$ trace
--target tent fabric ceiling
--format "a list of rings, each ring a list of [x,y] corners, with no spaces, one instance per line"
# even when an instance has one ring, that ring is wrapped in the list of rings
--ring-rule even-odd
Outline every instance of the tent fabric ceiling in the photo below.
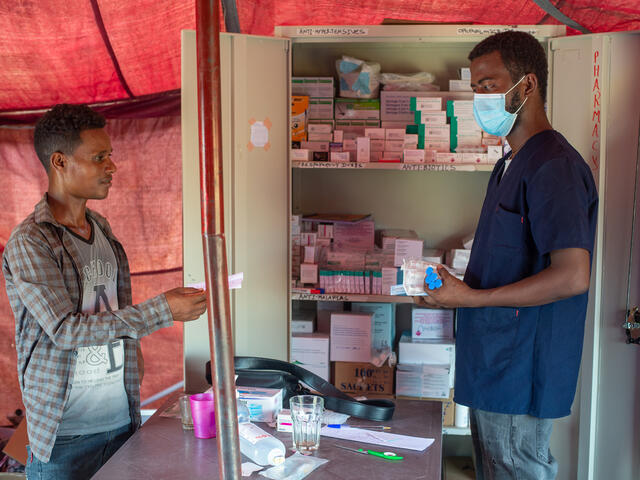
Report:
[[[141,0],[127,2],[120,0],[17,0],[0,4],[0,111],[32,110],[62,102],[97,103],[155,94],[180,88],[180,30],[195,28],[195,1]],[[417,1],[413,0],[343,0],[339,1],[319,0],[303,5],[293,0],[236,0],[242,33],[272,35],[275,25],[354,25],[381,24],[386,18],[420,22],[497,24],[558,24],[531,0],[504,0],[498,5],[479,0],[460,0],[453,9],[450,0]],[[636,0],[553,0],[554,5],[563,13],[593,32],[615,31],[640,29],[640,3]]]

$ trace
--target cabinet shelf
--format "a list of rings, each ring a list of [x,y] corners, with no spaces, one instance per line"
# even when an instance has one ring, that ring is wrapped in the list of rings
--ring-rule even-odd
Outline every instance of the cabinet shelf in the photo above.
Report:
[[[397,295],[377,295],[355,294],[343,294],[339,293],[325,294],[315,294],[309,293],[291,292],[291,300],[331,301],[354,302],[368,302],[391,303],[413,303],[413,297]]]
[[[346,162],[328,162],[306,161],[292,161],[292,168],[313,169],[337,169],[360,170],[386,170],[409,171],[448,172],[489,172],[493,170],[494,164],[439,164],[435,163],[423,164],[370,162],[368,163]]]

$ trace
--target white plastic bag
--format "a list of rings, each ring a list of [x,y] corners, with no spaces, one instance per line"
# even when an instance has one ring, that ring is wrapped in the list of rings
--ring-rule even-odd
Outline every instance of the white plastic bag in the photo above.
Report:
[[[367,62],[352,57],[344,56],[341,59],[336,61],[336,67],[338,74],[340,86],[339,91],[341,97],[352,98],[377,98],[379,93],[379,86],[380,64]]]
[[[431,269],[430,273],[436,277],[432,283],[435,288],[438,288],[443,284],[437,273],[437,264],[427,261],[422,258],[405,258],[401,267],[403,274],[403,286],[407,295],[411,296],[428,295],[425,291],[424,285],[427,274],[427,270]],[[439,280],[439,284],[438,286],[437,280]]]
[[[279,480],[301,480],[314,470],[329,460],[311,456],[307,456],[301,455],[298,451],[285,460],[281,465],[275,466],[259,473],[259,475],[272,479]]]
[[[428,72],[419,72],[412,74],[388,73],[381,73],[380,83],[384,85],[384,90],[391,91],[438,91],[440,86],[433,84],[435,76]]]

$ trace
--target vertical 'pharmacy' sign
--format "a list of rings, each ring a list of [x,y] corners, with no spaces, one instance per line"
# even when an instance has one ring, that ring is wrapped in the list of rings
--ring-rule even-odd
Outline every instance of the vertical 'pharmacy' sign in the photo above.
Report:
[[[601,127],[602,81],[601,71],[602,59],[601,61],[602,49],[602,43],[594,38],[592,46],[592,80],[591,84],[592,116],[592,125],[590,161],[590,166],[593,171],[598,170],[600,158],[600,140],[602,132]]]

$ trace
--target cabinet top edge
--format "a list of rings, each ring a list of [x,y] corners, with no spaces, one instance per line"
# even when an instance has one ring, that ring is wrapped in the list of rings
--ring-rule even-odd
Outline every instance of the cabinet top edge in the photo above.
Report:
[[[512,30],[523,31],[530,33],[540,40],[547,40],[553,37],[566,36],[566,29],[565,25],[450,25],[424,24],[418,25],[401,24],[397,25],[351,25],[343,26],[339,25],[319,26],[275,26],[274,35],[289,38],[297,42],[338,39],[361,40],[366,41],[375,38],[400,37],[434,37],[449,37],[458,41],[475,41],[499,32]]]

